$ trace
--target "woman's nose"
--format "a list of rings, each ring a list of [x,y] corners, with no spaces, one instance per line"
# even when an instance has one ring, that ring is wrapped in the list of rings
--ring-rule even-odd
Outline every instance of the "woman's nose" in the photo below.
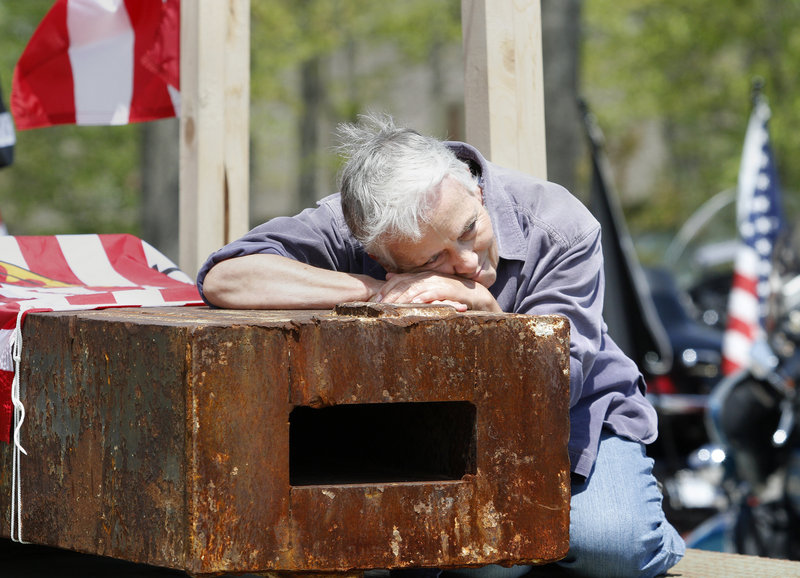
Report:
[[[453,268],[456,275],[470,277],[475,274],[478,264],[478,255],[472,250],[463,249],[454,254],[453,259]]]

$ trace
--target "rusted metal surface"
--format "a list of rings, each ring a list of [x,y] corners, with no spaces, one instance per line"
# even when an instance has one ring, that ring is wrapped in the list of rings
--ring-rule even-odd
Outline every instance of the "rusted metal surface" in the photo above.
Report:
[[[196,575],[229,572],[351,572],[371,568],[538,563],[561,559],[568,548],[569,480],[567,451],[569,326],[564,318],[456,312],[450,308],[405,308],[348,303],[334,311],[226,311],[201,308],[116,309],[66,313],[30,314],[26,322],[22,394],[28,413],[21,441],[30,454],[22,459],[23,538],[32,542],[183,570]],[[10,447],[0,452],[0,535],[9,536]]]

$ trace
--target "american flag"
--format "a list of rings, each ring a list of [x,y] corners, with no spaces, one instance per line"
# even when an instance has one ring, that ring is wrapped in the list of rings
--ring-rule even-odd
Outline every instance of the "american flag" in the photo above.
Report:
[[[18,369],[15,365],[13,347],[21,338],[21,326],[26,314],[33,311],[66,311],[128,306],[175,306],[203,304],[193,281],[165,256],[143,240],[127,234],[32,236],[0,236],[0,441],[9,441],[13,412],[24,412],[21,401],[14,398],[14,384]]]
[[[18,131],[58,124],[115,125],[179,116],[179,52],[180,0],[56,0],[28,43],[14,70],[10,106]]]
[[[10,429],[13,420],[12,486],[10,526],[12,540],[22,541],[21,480],[20,453],[27,453],[20,443],[19,436],[25,415],[25,407],[21,398],[19,377],[22,345],[22,326],[26,314],[35,311],[61,311],[98,309],[111,307],[203,305],[194,283],[166,257],[146,242],[128,234],[33,236],[0,236],[0,441],[10,441]]]
[[[758,96],[755,101],[746,133],[738,180],[737,201],[737,222],[740,244],[735,260],[733,279],[728,305],[728,321],[723,340],[723,355],[722,370],[724,374],[729,374],[749,365],[750,351],[755,341],[763,336],[766,308],[769,295],[769,279],[773,249],[783,224],[780,196],[780,191],[775,162],[770,143],[768,125],[770,110],[765,98]]]

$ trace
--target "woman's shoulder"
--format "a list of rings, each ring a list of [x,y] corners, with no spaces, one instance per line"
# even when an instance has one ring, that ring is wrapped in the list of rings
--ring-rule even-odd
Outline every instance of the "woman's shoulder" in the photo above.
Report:
[[[545,231],[554,241],[566,246],[571,246],[598,232],[600,227],[599,223],[582,201],[575,196],[564,187],[556,183],[535,177],[510,169],[498,168],[495,172],[494,177],[497,194],[505,197],[505,206],[516,214],[518,225],[528,234],[535,230]]]

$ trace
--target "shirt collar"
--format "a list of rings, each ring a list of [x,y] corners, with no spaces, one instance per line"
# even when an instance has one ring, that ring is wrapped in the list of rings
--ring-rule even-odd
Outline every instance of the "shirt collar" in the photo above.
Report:
[[[456,155],[459,159],[467,163],[472,171],[479,179],[483,188],[484,202],[491,219],[500,257],[505,259],[524,260],[527,254],[527,245],[515,209],[516,204],[505,187],[504,183],[498,176],[498,167],[486,160],[478,150],[471,145],[461,142],[450,141],[445,143]]]

